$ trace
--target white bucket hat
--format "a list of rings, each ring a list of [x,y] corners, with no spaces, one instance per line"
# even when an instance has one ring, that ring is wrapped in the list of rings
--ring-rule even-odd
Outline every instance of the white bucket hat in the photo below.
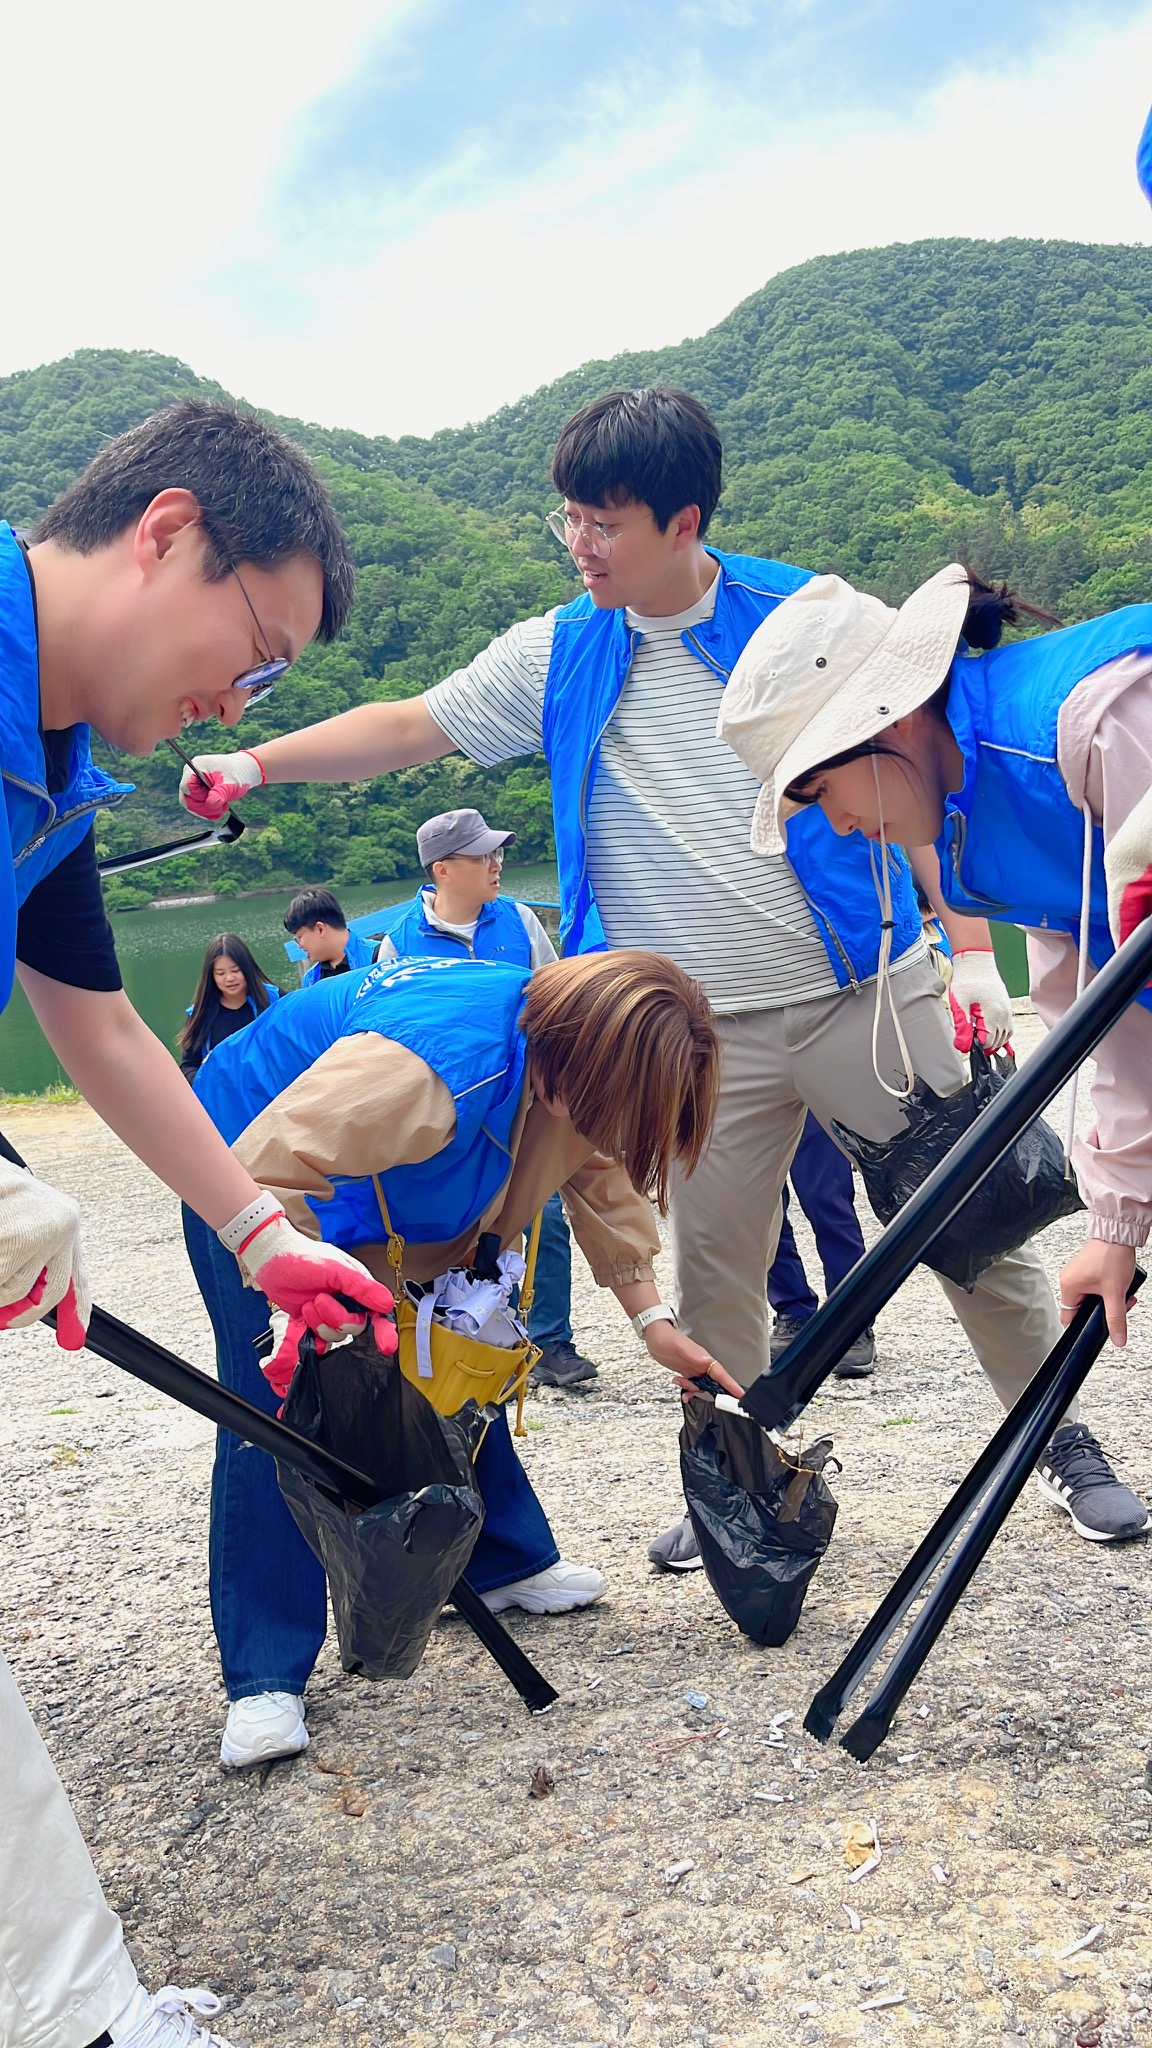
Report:
[[[749,640],[723,693],[716,731],[764,784],[754,812],[750,840],[752,851],[772,855],[785,851],[784,814],[785,790],[823,761],[865,742],[927,701],[945,677],[956,650],[970,600],[968,573],[953,563],[922,584],[897,611],[834,575],[816,576],[777,606]]]

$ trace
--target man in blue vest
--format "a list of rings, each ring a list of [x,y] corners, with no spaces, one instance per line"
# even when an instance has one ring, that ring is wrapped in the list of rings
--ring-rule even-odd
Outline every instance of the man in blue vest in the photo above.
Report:
[[[595,398],[561,429],[551,475],[563,501],[547,518],[584,586],[572,603],[515,625],[463,668],[416,699],[367,705],[248,753],[199,758],[180,786],[186,807],[209,819],[261,781],[360,779],[459,750],[486,766],[542,748],[551,772],[564,953],[633,945],[666,953],[703,984],[721,1020],[725,1072],[714,1138],[699,1169],[675,1188],[671,1208],[675,1306],[686,1325],[744,1386],[769,1367],[771,1324],[764,1286],[779,1230],[782,1188],[809,1109],[827,1130],[835,1119],[879,1142],[899,1133],[907,1063],[941,1095],[965,1080],[924,937],[907,859],[891,851],[890,998],[875,1021],[881,934],[872,848],[858,836],[839,838],[817,809],[790,824],[786,854],[763,859],[748,844],[760,784],[715,734],[724,688],[749,638],[780,602],[810,581],[810,570],[715,549],[703,538],[721,493],[721,441],[707,410],[689,393],[659,386]],[[1059,1313],[1036,1252],[1029,1245],[987,1270],[972,1292],[941,1283],[1002,1405],[1011,1407],[1060,1335]],[[1063,1428],[1049,1451],[1076,1532],[1099,1542],[1142,1528],[1145,1510],[1116,1479],[1095,1441]],[[952,990],[960,1010],[1011,1016],[983,920],[956,919]],[[700,1565],[686,1520],[652,1545],[652,1561],[677,1570]]]
[[[344,974],[372,964],[374,949],[372,943],[357,932],[350,931],[343,909],[330,889],[319,887],[302,890],[292,900],[284,916],[284,927],[299,946],[309,963],[301,974],[301,986],[307,988],[334,975]]]
[[[314,638],[333,639],[351,607],[353,565],[327,493],[302,452],[252,416],[200,401],[185,401],[111,442],[40,522],[29,543],[0,523],[0,1009],[7,1003],[16,972],[55,1054],[96,1110],[136,1154],[195,1210],[227,1262],[288,1312],[325,1322],[335,1289],[384,1314],[392,1298],[356,1261],[297,1232],[224,1144],[169,1053],[138,1018],[123,989],[97,871],[94,815],[131,792],[93,764],[89,731],[136,755],[210,716],[232,726]],[[220,2008],[206,1991],[145,1993],[48,1755],[0,1656],[0,2038],[7,2048],[227,2048],[196,2021]],[[55,1310],[58,1343],[80,1349],[91,1305],[80,1244],[80,1205],[0,1157],[0,1329],[23,1328]]]
[[[516,841],[515,831],[493,832],[476,809],[465,808],[431,817],[417,831],[417,851],[428,880],[387,926],[376,957],[380,962],[411,956],[476,957],[536,968],[558,957],[549,936],[530,907],[500,895],[504,850]],[[596,1376],[597,1366],[576,1350],[571,1323],[571,1242],[560,1196],[554,1193],[544,1206],[529,1333],[542,1354],[532,1374],[532,1385],[566,1388],[584,1384]]]

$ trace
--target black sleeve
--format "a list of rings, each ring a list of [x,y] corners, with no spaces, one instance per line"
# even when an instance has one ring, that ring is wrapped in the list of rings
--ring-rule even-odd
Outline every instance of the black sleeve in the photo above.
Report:
[[[94,826],[73,851],[33,887],[18,914],[16,953],[18,961],[65,985],[105,992],[117,991],[123,987],[112,932],[104,905],[95,849]]]

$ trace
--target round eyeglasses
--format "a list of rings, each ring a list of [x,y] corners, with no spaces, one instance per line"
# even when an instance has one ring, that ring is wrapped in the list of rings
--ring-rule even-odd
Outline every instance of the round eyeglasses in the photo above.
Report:
[[[560,506],[546,516],[546,523],[559,542],[570,551],[574,551],[582,535],[589,553],[600,559],[609,559],[612,549],[612,538],[602,523],[570,515]]]

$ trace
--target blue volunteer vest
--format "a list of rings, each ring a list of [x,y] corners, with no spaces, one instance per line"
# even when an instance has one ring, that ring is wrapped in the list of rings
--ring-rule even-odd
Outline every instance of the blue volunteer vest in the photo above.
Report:
[[[210,1053],[196,1078],[195,1090],[226,1142],[233,1145],[250,1123],[339,1039],[371,1031],[408,1048],[431,1067],[452,1094],[457,1118],[453,1139],[430,1161],[387,1169],[381,1176],[393,1224],[400,1235],[416,1244],[449,1241],[476,1222],[509,1174],[511,1135],[523,1092],[527,1045],[518,1025],[529,975],[521,969],[466,958],[400,961],[371,968],[365,975],[337,976],[287,997]],[[332,1201],[312,1203],[324,1239],[348,1249],[383,1241],[384,1231],[371,1178],[338,1177]]]
[[[1088,622],[975,655],[957,657],[952,667],[946,715],[964,758],[964,784],[947,801],[938,847],[945,898],[957,912],[1069,932],[1080,943],[1084,821],[1070,798],[1056,761],[1059,711],[1075,685],[1111,661],[1129,653],[1152,653],[1152,605],[1135,605]],[[1093,838],[1088,942],[1091,961],[1100,969],[1115,950],[1108,923],[1102,833],[1096,827]],[[1146,990],[1138,1000],[1152,1008],[1152,995]]]
[[[350,929],[345,954],[351,975],[373,964],[375,956],[375,945],[359,933]],[[321,981],[320,963],[311,963],[304,972],[301,979],[301,988],[309,988]]]
[[[514,901],[498,898],[482,907],[472,940],[471,955],[476,958],[502,961],[510,965],[529,967],[531,959],[531,944],[522,918]],[[468,956],[469,949],[465,941],[437,929],[427,919],[424,892],[422,887],[415,897],[385,929],[384,936],[390,939],[400,957],[426,957],[459,958]]]
[[[599,760],[600,741],[620,698],[640,635],[629,629],[624,609],[599,610],[586,592],[557,611],[543,707],[543,742],[550,769],[561,904],[560,950],[565,954],[605,949],[605,935],[587,871],[586,820]],[[839,986],[854,985],[876,972],[881,919],[867,843],[856,834],[838,839],[817,809],[790,821],[787,854],[806,892]],[[748,640],[776,605],[810,580],[811,571],[765,559],[709,551],[721,565],[713,617],[682,632],[683,645],[725,685]],[[921,923],[908,866],[902,855],[892,854],[895,958],[919,937]]]
[[[51,798],[46,789],[46,764],[41,736],[38,652],[32,590],[22,551],[10,526],[0,521],[0,776],[3,784],[5,833],[0,829],[0,1011],[7,1005],[14,978],[17,912],[34,887],[82,842],[97,807],[120,803],[134,786],[115,782],[92,763],[88,726],[75,726],[66,787]]]

